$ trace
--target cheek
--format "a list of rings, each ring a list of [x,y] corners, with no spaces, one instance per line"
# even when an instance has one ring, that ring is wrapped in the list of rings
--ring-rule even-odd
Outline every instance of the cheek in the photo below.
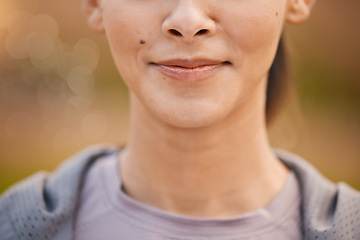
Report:
[[[139,83],[138,79],[140,79],[139,66],[144,63],[141,60],[142,50],[149,45],[148,37],[151,33],[149,30],[150,27],[141,22],[146,22],[144,16],[133,14],[137,12],[130,7],[125,7],[121,4],[109,4],[104,6],[103,13],[104,24],[107,37],[115,63],[119,72],[126,84],[129,88],[135,90],[139,88]],[[141,43],[142,40],[147,42],[144,44]]]
[[[115,60],[119,56],[126,55],[137,50],[139,47],[140,35],[140,31],[134,28],[136,24],[130,16],[124,14],[120,11],[112,10],[107,10],[109,11],[104,10],[104,22],[106,34],[112,50]]]
[[[269,64],[274,56],[282,30],[283,24],[283,17],[286,4],[275,3],[279,1],[277,1],[273,4],[267,4],[259,6],[259,1],[254,1],[253,5],[248,4],[247,6],[240,6],[241,9],[235,9],[226,15],[233,18],[225,18],[227,28],[225,30],[227,35],[230,36],[229,41],[233,44],[232,46],[235,54],[239,56],[243,56],[243,61],[253,61],[258,64],[264,61]]]
[[[226,14],[224,19],[228,22],[223,29],[228,38],[228,44],[231,48],[237,77],[241,83],[238,104],[240,104],[244,101],[253,93],[255,88],[266,81],[268,72],[275,56],[279,39],[282,31],[283,23],[283,16],[285,9],[285,3],[279,8],[280,4],[273,4],[276,6],[263,6],[241,7],[241,9],[232,9],[232,12]],[[254,0],[255,4],[260,1]],[[233,16],[231,18],[226,16]]]
[[[134,6],[124,6],[125,4],[110,3],[103,7],[103,15],[105,30],[111,49],[112,54],[121,74],[124,70],[128,71],[132,70],[136,72],[136,70],[131,68],[141,64],[141,56],[142,50],[149,48],[150,39],[153,31],[154,25],[148,20],[152,17],[140,11]]]

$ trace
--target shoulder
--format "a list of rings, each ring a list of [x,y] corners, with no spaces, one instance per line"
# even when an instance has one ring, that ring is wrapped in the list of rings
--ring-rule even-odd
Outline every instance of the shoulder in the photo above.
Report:
[[[98,159],[117,152],[119,148],[106,146],[94,146],[83,151],[72,157],[63,163],[54,173],[50,174],[44,172],[40,172],[18,183],[5,192],[0,199],[0,211],[1,215],[0,220],[1,224],[0,231],[1,237],[6,236],[5,240],[12,239],[16,236],[26,239],[34,239],[53,239],[57,235],[62,237],[57,239],[71,239],[71,229],[76,207],[77,200],[84,176],[91,165]]]
[[[298,156],[281,150],[276,150],[277,156],[283,161],[286,166],[294,172],[297,177],[300,186],[302,198],[302,211],[304,231],[306,239],[358,239],[360,236],[360,192],[350,187],[344,183],[333,183],[320,174],[313,166]]]

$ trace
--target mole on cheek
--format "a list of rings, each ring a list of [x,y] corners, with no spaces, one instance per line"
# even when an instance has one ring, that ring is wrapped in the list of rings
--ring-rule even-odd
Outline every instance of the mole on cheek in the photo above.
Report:
[[[278,16],[278,12],[276,12],[276,16]]]
[[[145,44],[145,40],[142,40],[141,38],[140,43],[141,44]]]

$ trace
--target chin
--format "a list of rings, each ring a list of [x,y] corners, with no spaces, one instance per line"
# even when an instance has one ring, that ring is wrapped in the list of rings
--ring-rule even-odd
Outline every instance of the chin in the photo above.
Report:
[[[211,126],[215,125],[223,120],[229,114],[226,108],[214,105],[212,106],[188,106],[176,107],[171,107],[170,110],[164,109],[152,110],[154,116],[159,120],[170,126],[178,128],[202,128]],[[173,110],[176,109],[176,111]]]

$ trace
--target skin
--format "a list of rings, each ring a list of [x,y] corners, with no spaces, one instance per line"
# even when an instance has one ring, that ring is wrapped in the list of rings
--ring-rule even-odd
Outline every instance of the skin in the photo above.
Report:
[[[106,33],[117,68],[131,92],[131,128],[129,141],[121,156],[119,170],[127,193],[136,200],[167,211],[183,215],[205,218],[227,218],[265,207],[282,188],[288,176],[288,170],[274,155],[267,139],[265,119],[265,94],[268,71],[274,58],[278,42],[285,22],[299,23],[307,19],[315,0],[254,0],[231,0],[225,1],[207,0],[85,0],[83,5],[90,27],[96,31]],[[225,62],[216,73],[200,81],[179,81],[160,72],[153,64],[167,59],[186,59],[205,58]]]

